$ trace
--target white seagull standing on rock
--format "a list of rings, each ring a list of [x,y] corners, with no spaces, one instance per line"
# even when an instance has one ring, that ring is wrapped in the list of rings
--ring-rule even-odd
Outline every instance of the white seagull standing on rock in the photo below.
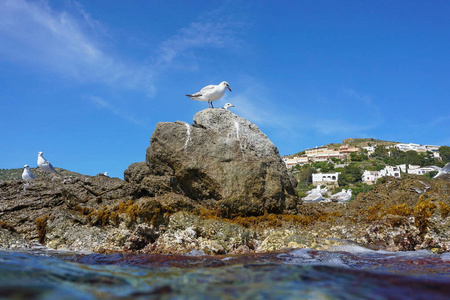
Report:
[[[185,95],[188,97],[192,99],[192,100],[203,101],[207,101],[210,108],[214,108],[212,102],[218,100],[224,95],[225,91],[225,89],[231,90],[228,83],[225,80],[218,85],[209,85],[204,87],[198,92],[194,94],[190,95]]]
[[[314,189],[306,196],[301,199],[305,202],[312,203],[319,202],[326,199],[323,198],[323,196],[320,191],[320,187],[319,189]]]
[[[37,163],[39,168],[43,171],[50,173],[58,173],[54,168],[50,162],[46,160],[43,156],[43,152],[38,152],[38,156]]]
[[[24,169],[22,175],[22,179],[27,182],[32,180],[36,178],[35,177],[31,172],[28,165],[24,165]]]
[[[321,192],[321,185],[318,185],[316,188],[308,191],[306,191],[307,196],[308,195],[312,193],[316,193]]]
[[[228,108],[235,107],[235,106],[230,103],[226,103],[223,108],[226,110],[228,110]]]
[[[345,189],[342,189],[341,192],[336,193],[330,196],[329,199],[333,201],[337,201],[339,198],[347,195],[347,193]]]
[[[440,176],[445,174],[449,174],[450,172],[450,163],[448,163],[442,168],[435,166],[431,166],[429,167],[434,169],[439,172],[432,178],[436,178]]]
[[[331,201],[343,202],[346,202],[350,200],[351,200],[352,196],[352,190],[350,189],[348,189],[345,193],[341,192],[342,194],[338,197],[337,197]]]

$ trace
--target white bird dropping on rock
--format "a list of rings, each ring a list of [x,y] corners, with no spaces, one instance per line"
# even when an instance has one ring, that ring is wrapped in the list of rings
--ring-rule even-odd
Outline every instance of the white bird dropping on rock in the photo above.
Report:
[[[22,175],[22,179],[25,181],[30,181],[34,179],[35,179],[35,177],[31,172],[28,165],[24,165],[24,169]]]
[[[190,95],[185,95],[188,97],[192,99],[192,100],[203,101],[207,101],[210,108],[214,108],[212,102],[218,100],[224,95],[225,91],[225,89],[231,90],[228,83],[225,80],[218,85],[209,85],[204,87],[198,92],[194,94]]]
[[[43,152],[38,152],[38,156],[37,163],[39,168],[45,172],[52,173],[58,173],[54,168],[50,162],[46,160],[43,156]]]

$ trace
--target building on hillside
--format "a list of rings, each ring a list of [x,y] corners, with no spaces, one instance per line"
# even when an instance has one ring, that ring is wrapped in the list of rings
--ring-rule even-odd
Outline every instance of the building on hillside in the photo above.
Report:
[[[309,160],[313,162],[324,161],[328,161],[332,158],[340,159],[344,159],[346,157],[339,152],[339,151],[328,149],[327,147],[323,146],[321,147],[317,147],[310,149],[305,150],[305,154],[308,158]]]
[[[283,160],[287,168],[289,169],[296,166],[297,165],[301,165],[309,163],[309,160],[307,156],[299,156],[301,157],[285,158]]]
[[[442,160],[439,153],[440,146],[430,145],[424,145],[424,147],[425,147],[427,151],[429,151],[433,153],[433,157],[439,160]]]
[[[379,171],[371,171],[365,170],[362,176],[362,181],[367,184],[375,184],[378,179],[381,178]]]
[[[432,171],[434,171],[436,170],[430,167],[421,167],[418,165],[409,165],[409,167],[407,173],[410,174],[423,175],[428,173]]]
[[[434,152],[438,152],[440,147],[441,146],[431,145],[424,145],[424,146],[428,152],[429,151]]]
[[[339,172],[336,172],[332,173],[320,173],[312,174],[312,183],[315,185],[323,184],[330,185],[337,185],[338,183]]]
[[[396,148],[402,151],[414,151],[425,150],[426,152],[426,148],[420,145],[421,144],[410,143],[406,144],[404,143],[400,143],[395,145]]]
[[[369,170],[364,171],[363,175],[362,176],[362,181],[367,184],[373,184],[380,178],[386,176],[391,176],[396,178],[400,178],[401,176],[401,171],[403,168],[406,172],[406,165],[402,165],[398,166],[387,166],[383,169],[379,171],[367,171]]]
[[[340,146],[339,151],[342,154],[347,154],[347,155],[351,153],[356,153],[360,152],[360,148],[356,147],[353,147],[345,144]]]
[[[400,178],[401,177],[400,168],[399,166],[386,166],[385,168],[379,171],[381,176],[391,176],[396,178]]]
[[[407,165],[405,164],[401,164],[403,165],[397,165],[398,169],[399,168],[401,172],[406,173],[407,171]]]
[[[370,155],[374,153],[375,151],[375,146],[367,146],[365,147],[361,147],[366,150],[367,150],[368,154]]]

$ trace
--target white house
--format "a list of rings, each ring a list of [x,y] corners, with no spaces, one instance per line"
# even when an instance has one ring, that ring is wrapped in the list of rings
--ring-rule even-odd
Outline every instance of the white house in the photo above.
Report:
[[[396,178],[400,178],[401,176],[401,171],[403,168],[406,172],[406,165],[401,165],[399,166],[387,166],[383,169],[379,171],[367,171],[369,170],[364,171],[363,175],[362,176],[362,181],[365,183],[369,184],[373,184],[380,178],[386,176],[392,176]]]
[[[371,171],[365,170],[362,176],[362,181],[365,183],[369,184],[373,184],[381,177],[379,171]]]
[[[379,171],[381,176],[391,176],[396,178],[400,178],[401,176],[400,171],[400,167],[398,166],[386,166],[385,168]]]
[[[421,144],[409,143],[407,144],[401,143],[397,144],[396,143],[395,147],[402,151],[411,151],[409,150],[418,151],[426,151],[426,149],[425,147],[420,145]]]
[[[417,165],[409,165],[408,172],[406,173],[410,174],[423,175],[428,173],[432,171],[434,171],[436,170],[430,167],[421,167]]]
[[[375,151],[375,146],[367,146],[365,147],[361,147],[366,150],[367,150],[368,154],[370,155],[374,153]]]
[[[340,173],[338,172],[334,172],[336,173],[320,173],[312,174],[312,182],[314,185],[323,184],[337,184],[339,175]]]

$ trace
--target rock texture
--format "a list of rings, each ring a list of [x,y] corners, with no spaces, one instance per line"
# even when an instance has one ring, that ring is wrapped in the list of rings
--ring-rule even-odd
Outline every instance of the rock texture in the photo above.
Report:
[[[126,171],[126,180],[141,185],[146,189],[154,193],[172,191],[182,194],[194,200],[203,202],[220,211],[222,217],[261,215],[265,213],[295,213],[299,200],[293,183],[275,145],[260,130],[256,125],[224,109],[205,109],[195,115],[193,126],[183,122],[165,123],[158,123],[151,139],[151,145],[147,148],[146,165],[133,166]]]
[[[38,243],[51,248],[78,251],[152,253],[185,253],[193,251],[209,254],[223,254],[274,251],[289,248],[327,249],[333,246],[351,243],[371,248],[394,251],[428,249],[438,252],[450,252],[450,175],[431,180],[414,174],[400,179],[386,177],[370,192],[358,194],[355,200],[346,203],[307,203],[299,205],[292,180],[282,162],[274,145],[255,125],[226,110],[208,109],[195,114],[193,125],[180,122],[158,124],[148,146],[146,161],[132,164],[124,173],[125,180],[103,176],[55,176],[51,179],[38,178],[28,183],[17,179],[0,183],[0,249],[22,249]]]

